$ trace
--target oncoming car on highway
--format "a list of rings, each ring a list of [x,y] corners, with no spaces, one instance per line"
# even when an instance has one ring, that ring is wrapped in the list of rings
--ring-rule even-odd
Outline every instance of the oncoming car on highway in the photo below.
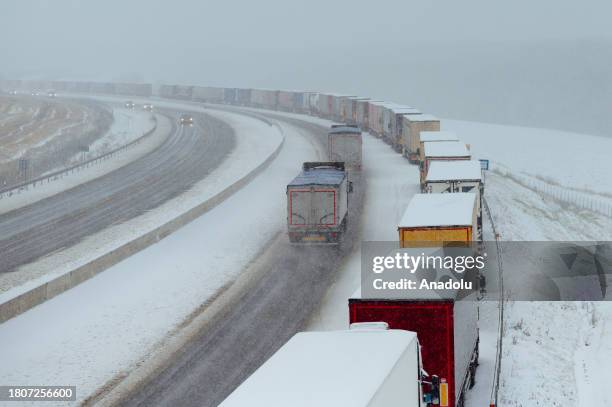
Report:
[[[55,98],[57,95],[57,94],[54,90],[50,90],[47,92],[47,96],[51,98]]]
[[[125,104],[125,108],[130,109],[134,109],[135,105],[134,102],[130,101],[127,101]]]
[[[187,114],[183,114],[180,116],[179,123],[182,125],[187,125],[192,126],[194,122],[193,118],[191,115]]]
[[[153,105],[151,104],[143,104],[143,110],[151,112],[152,110],[153,112]]]

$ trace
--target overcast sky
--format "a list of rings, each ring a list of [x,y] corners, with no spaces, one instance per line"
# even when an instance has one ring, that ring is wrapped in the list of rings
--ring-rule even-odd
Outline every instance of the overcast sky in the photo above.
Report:
[[[191,79],[196,71],[205,72],[214,83],[220,81],[224,72],[239,76],[233,80],[241,82],[275,67],[277,59],[269,61],[258,56],[289,52],[293,58],[301,50],[312,62],[319,54],[326,59],[334,50],[340,58],[344,50],[360,49],[365,59],[376,48],[405,47],[426,42],[464,42],[593,38],[612,38],[612,2],[605,0],[572,1],[562,0],[519,0],[505,1],[479,0],[402,0],[398,1],[318,0],[299,1],[277,0],[240,1],[224,0],[178,0],[170,1],[148,0],[1,0],[0,5],[0,49],[2,57],[1,72],[8,76],[20,72],[39,74],[101,78],[136,73],[148,80]],[[310,62],[306,60],[299,64],[306,67]]]
[[[405,0],[391,1],[371,0],[258,0],[246,1],[224,0],[0,0],[0,76],[7,78],[113,81],[139,81],[204,85],[328,91],[368,96],[407,104],[444,117],[557,128],[612,136],[612,23],[612,0]]]

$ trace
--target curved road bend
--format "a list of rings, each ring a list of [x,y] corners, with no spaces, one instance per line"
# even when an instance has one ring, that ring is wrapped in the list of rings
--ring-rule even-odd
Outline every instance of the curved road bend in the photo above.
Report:
[[[235,136],[232,128],[220,120],[204,113],[193,113],[196,124],[192,127],[174,125],[171,136],[158,148],[146,156],[99,178],[25,207],[0,215],[0,251],[2,258],[0,265],[0,273],[13,272],[21,265],[26,264],[50,253],[75,244],[85,237],[114,224],[126,221],[156,207],[171,198],[189,189],[192,185],[206,176],[222,162],[235,146]],[[163,114],[169,116],[172,123],[177,123],[178,112],[164,109]]]

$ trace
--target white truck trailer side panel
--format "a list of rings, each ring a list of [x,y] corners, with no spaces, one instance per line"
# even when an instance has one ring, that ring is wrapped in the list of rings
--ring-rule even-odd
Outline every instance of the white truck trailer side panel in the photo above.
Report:
[[[478,301],[475,292],[472,298],[454,302],[454,338],[455,360],[454,372],[455,376],[455,400],[458,400],[468,367],[472,358],[473,352],[479,335],[478,324]]]
[[[337,407],[341,406],[360,407],[420,407],[418,352],[418,341],[415,333],[401,330],[357,330],[353,331],[303,332],[295,335],[226,399],[219,406],[224,407]]]

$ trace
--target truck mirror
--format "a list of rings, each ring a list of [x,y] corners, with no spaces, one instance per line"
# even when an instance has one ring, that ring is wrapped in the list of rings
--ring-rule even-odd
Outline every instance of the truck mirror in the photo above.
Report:
[[[348,192],[351,193],[353,192],[353,183],[354,182],[350,181],[348,183]]]

